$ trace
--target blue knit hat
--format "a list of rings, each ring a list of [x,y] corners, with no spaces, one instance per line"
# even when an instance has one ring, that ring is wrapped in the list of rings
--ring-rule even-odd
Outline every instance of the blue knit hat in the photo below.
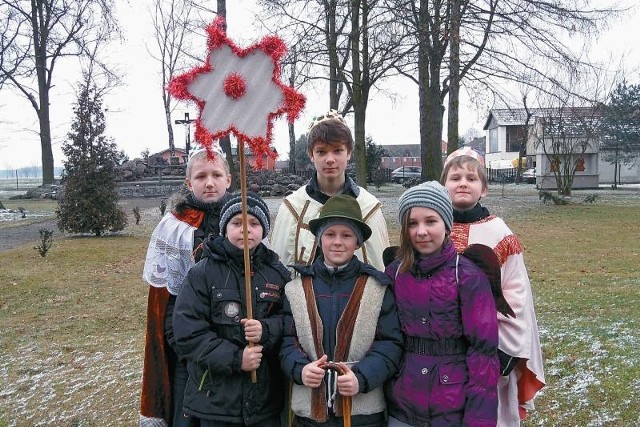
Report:
[[[251,192],[247,192],[247,213],[252,215],[258,219],[263,229],[262,239],[268,235],[270,228],[270,215],[268,207],[261,197],[255,193]],[[220,214],[220,232],[222,236],[226,236],[226,227],[229,221],[236,215],[242,212],[241,193],[236,193],[231,195],[221,209]]]
[[[403,193],[399,200],[399,220],[402,225],[405,214],[410,208],[417,207],[429,208],[435,210],[442,218],[448,231],[452,230],[453,220],[453,214],[452,201],[446,188],[436,181],[429,181],[410,188]]]

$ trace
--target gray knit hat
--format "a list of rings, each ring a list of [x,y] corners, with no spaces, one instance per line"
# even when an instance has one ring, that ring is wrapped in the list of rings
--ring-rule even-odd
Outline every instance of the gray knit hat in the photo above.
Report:
[[[247,213],[256,217],[262,226],[263,230],[262,238],[264,238],[268,235],[270,228],[270,215],[268,207],[259,195],[252,192],[247,192]],[[237,214],[242,212],[241,193],[233,193],[220,210],[220,232],[222,236],[226,236],[226,227],[229,221]]]
[[[453,214],[452,201],[446,188],[436,181],[429,181],[410,188],[403,193],[399,200],[399,220],[401,224],[405,215],[410,208],[417,207],[429,208],[435,210],[442,218],[448,231],[452,230],[453,220]]]

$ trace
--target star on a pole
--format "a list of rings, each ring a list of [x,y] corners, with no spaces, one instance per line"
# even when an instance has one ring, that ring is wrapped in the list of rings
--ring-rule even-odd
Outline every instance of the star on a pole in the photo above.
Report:
[[[171,80],[168,87],[169,92],[176,98],[194,101],[200,109],[200,114],[196,122],[195,139],[210,151],[214,142],[224,136],[232,134],[239,140],[247,143],[255,157],[259,167],[265,155],[272,157],[276,154],[270,149],[273,121],[285,113],[289,121],[295,120],[305,105],[305,97],[280,81],[280,61],[286,52],[286,46],[278,36],[267,36],[260,41],[244,49],[237,46],[230,40],[222,29],[222,21],[220,17],[207,27],[209,57],[204,64]]]

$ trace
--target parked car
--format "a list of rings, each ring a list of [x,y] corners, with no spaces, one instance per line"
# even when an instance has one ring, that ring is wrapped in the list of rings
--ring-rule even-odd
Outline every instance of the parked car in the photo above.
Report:
[[[527,183],[531,183],[535,184],[536,182],[536,169],[534,168],[529,168],[522,172],[522,176],[521,177],[523,182]]]
[[[391,176],[391,181],[399,183],[402,183],[412,178],[416,178],[420,179],[421,177],[422,168],[414,166],[404,166],[396,169],[392,171]]]

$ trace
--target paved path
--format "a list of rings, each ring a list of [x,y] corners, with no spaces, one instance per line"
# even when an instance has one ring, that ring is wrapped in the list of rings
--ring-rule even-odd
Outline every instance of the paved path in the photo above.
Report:
[[[61,234],[57,226],[57,219],[50,217],[31,223],[26,223],[16,226],[4,228],[0,228],[0,252],[32,242],[34,246],[38,245],[40,241],[39,230],[44,228],[54,230],[54,239]],[[135,206],[139,206],[142,212],[159,217],[159,212],[160,198],[152,198],[144,199],[141,198],[137,199],[126,199],[120,200],[119,204],[127,211],[128,215],[131,215],[131,209]],[[129,222],[133,221],[130,217]]]
[[[15,227],[0,229],[0,251],[7,250],[30,242],[34,242],[34,246],[38,244],[40,239],[39,230],[43,228],[57,231],[57,225],[55,220],[43,220],[43,221],[22,225]]]

